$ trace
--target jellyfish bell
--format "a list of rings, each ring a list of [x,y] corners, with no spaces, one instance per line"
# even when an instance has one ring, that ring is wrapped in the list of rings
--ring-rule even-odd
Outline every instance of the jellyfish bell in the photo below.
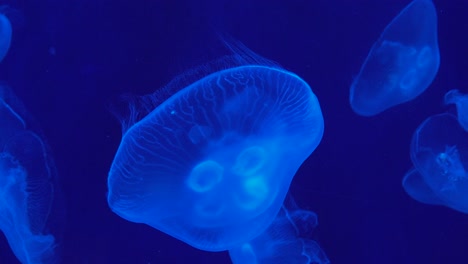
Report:
[[[34,123],[19,100],[8,87],[1,85],[0,90],[0,143],[0,201],[0,229],[4,234],[15,256],[23,263],[54,263],[60,259],[57,244],[57,239],[61,235],[56,233],[56,226],[52,224],[55,216],[61,215],[64,207],[59,207],[61,198],[57,186],[55,165],[51,157],[49,149],[39,131],[35,131]]]
[[[444,99],[445,104],[453,104],[456,106],[458,121],[461,127],[466,131],[468,131],[468,95],[460,92],[460,91],[456,89],[451,89],[453,90],[450,90],[445,94]]]
[[[427,184],[425,180],[416,168],[413,167],[406,173],[402,181],[402,185],[406,193],[412,198],[417,201],[421,203],[432,205],[444,205],[444,201],[441,200],[431,187]]]
[[[433,81],[438,71],[440,63],[440,57],[438,45],[437,26],[437,15],[435,7],[431,0],[414,0],[401,11],[386,27],[379,38],[374,44],[368,54],[357,76],[350,87],[350,104],[354,112],[363,116],[371,116],[376,115],[392,107],[412,100],[425,91]]]
[[[315,150],[323,135],[323,119],[319,103],[308,84],[295,74],[255,54],[240,43],[228,43],[227,47],[233,54],[177,77],[164,88],[154,94],[132,101],[129,118],[122,121],[123,135],[108,175],[108,202],[111,209],[120,216],[132,222],[144,223],[202,250],[221,251],[253,238],[264,230],[273,220],[280,208],[294,174],[307,157]],[[161,94],[171,95],[162,101]],[[138,107],[135,102],[143,104]]]
[[[4,59],[7,54],[11,44],[14,29],[16,31],[22,28],[24,24],[24,18],[23,14],[19,11],[6,5],[2,5],[0,8],[0,63]]]
[[[419,197],[429,197],[428,187],[438,199],[432,199],[432,204],[441,204],[461,212],[468,213],[468,175],[467,171],[468,165],[468,134],[459,124],[456,117],[450,114],[444,113],[427,118],[417,129],[413,136],[411,147],[411,157],[418,174],[413,174],[409,176],[408,186],[412,188],[411,193],[420,195]],[[418,199],[416,200],[431,201],[430,199]],[[412,197],[418,197],[414,195],[409,192]],[[424,181],[424,185],[420,182]]]
[[[0,60],[1,62],[6,55],[9,49],[11,41],[12,31],[11,24],[8,18],[4,15],[0,13]]]

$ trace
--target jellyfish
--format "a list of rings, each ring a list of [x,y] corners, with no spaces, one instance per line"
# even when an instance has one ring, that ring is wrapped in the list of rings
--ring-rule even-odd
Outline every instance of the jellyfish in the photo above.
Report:
[[[422,203],[433,205],[443,205],[444,203],[430,187],[425,181],[421,174],[414,167],[408,171],[404,177],[402,183],[404,189],[409,196],[415,200]]]
[[[434,79],[438,70],[440,62],[437,34],[437,16],[435,8],[431,0],[414,0],[395,17],[385,29],[377,41],[372,47],[358,74],[350,88],[350,103],[353,110],[358,114],[364,116],[371,116],[376,115],[391,107],[407,102],[415,98],[428,88]]]
[[[445,104],[454,104],[456,107],[457,111],[458,121],[461,127],[466,131],[468,131],[468,95],[464,94],[463,94],[458,90],[455,89],[451,90],[446,93],[444,98]]]
[[[271,225],[261,234],[257,237],[234,248],[229,251],[231,259],[234,264],[280,264],[284,263],[295,264],[325,264],[330,263],[328,258],[317,242],[311,239],[312,233],[318,225],[318,220],[317,216],[314,212],[301,209],[297,206],[289,193],[280,211]]]
[[[468,134],[459,124],[455,116],[450,114],[444,113],[427,118],[417,129],[414,134],[411,145],[411,158],[416,171],[408,174],[403,182],[404,187],[410,196],[419,201],[430,204],[436,204],[443,205],[464,213],[468,213],[468,175],[466,169],[468,166]]]
[[[292,179],[301,164],[315,150],[323,135],[323,118],[318,100],[307,83],[298,76],[255,54],[242,45],[238,43],[228,48],[236,53],[219,60],[189,72],[169,83],[163,91],[171,97],[153,107],[131,105],[130,119],[123,120],[123,135],[108,175],[108,203],[113,212],[131,222],[144,223],[196,248],[207,251],[223,251],[257,236],[271,223],[280,209]],[[136,102],[156,102],[161,92],[157,93]],[[149,111],[145,116],[140,111]]]
[[[12,27],[9,19],[4,14],[0,14],[0,63],[6,55],[9,49],[11,41],[12,33]],[[3,7],[0,7],[0,12],[2,8]]]
[[[54,195],[54,168],[45,143],[38,134],[30,130],[21,105],[7,87],[0,87],[0,198],[0,229],[4,234],[14,254],[21,263],[52,263],[56,261],[55,244],[55,237],[49,231],[47,224],[52,211]]]

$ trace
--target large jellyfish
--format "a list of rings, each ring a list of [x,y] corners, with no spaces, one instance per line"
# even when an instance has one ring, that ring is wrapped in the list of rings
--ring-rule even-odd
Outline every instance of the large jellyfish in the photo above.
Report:
[[[437,16],[435,8],[431,0],[414,0],[393,19],[383,32],[377,41],[372,47],[359,73],[352,84],[350,90],[350,103],[352,108],[357,114],[365,116],[373,116],[393,106],[412,100],[426,90],[436,76],[440,62],[437,34]]]
[[[51,213],[54,202],[54,167],[43,140],[35,133],[30,130],[22,107],[8,88],[0,87],[0,201],[0,229],[4,234],[13,252],[21,263],[51,263],[56,261],[55,246],[55,237],[48,232],[47,222]]]
[[[461,212],[468,213],[468,175],[466,169],[468,166],[468,134],[459,124],[455,116],[448,114],[439,114],[428,118],[421,124],[415,132],[412,140],[411,149],[411,157],[416,170],[408,173],[403,181],[403,185],[408,194],[415,199],[423,203],[444,205]]]
[[[453,104],[456,106],[459,124],[462,126],[465,131],[468,131],[468,95],[464,94],[463,94],[458,90],[454,89],[449,91],[445,94],[445,96],[444,100],[446,104]]]
[[[11,41],[12,33],[12,28],[11,24],[9,20],[5,15],[0,13],[0,62],[1,62],[6,55],[9,49]],[[1,12],[3,8],[0,5],[0,12]]]
[[[282,264],[286,263],[291,264],[327,264],[331,262],[316,241],[311,239],[312,232],[318,224],[317,216],[314,212],[300,209],[292,199],[289,194],[280,211],[271,225],[262,234],[250,241],[242,244],[228,251],[234,264]]]
[[[132,222],[145,223],[194,247],[208,251],[222,251],[254,238],[272,222],[279,210],[294,175],[301,164],[314,150],[321,140],[324,127],[322,115],[318,100],[307,83],[295,74],[259,57],[240,45],[230,47],[236,54],[200,68],[204,71],[213,65],[225,67],[210,69],[209,74],[200,74],[200,70],[193,70],[170,83],[163,91],[173,95],[159,105],[138,107],[132,106],[131,121],[123,121],[124,127],[123,137],[112,164],[108,178],[108,202],[111,209],[120,216]],[[140,109],[149,110],[147,115],[138,120]],[[161,93],[139,101],[153,102]]]

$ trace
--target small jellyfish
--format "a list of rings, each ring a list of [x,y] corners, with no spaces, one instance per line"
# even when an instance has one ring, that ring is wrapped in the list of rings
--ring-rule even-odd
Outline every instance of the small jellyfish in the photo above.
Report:
[[[403,178],[402,185],[407,194],[415,200],[422,203],[433,205],[443,205],[444,203],[431,188],[432,187],[428,186],[424,179],[417,169],[411,168]]]
[[[459,124],[455,116],[446,113],[429,117],[418,127],[413,136],[411,147],[411,157],[416,171],[407,175],[403,183],[406,191],[414,198],[419,201],[430,204],[441,204],[464,213],[468,213],[468,176],[466,168],[468,168],[468,134]],[[433,195],[429,194],[431,189]]]
[[[428,88],[434,79],[438,70],[440,62],[437,34],[437,16],[435,8],[431,0],[415,0],[399,13],[385,29],[377,41],[372,47],[359,73],[352,84],[350,90],[350,103],[353,110],[358,114],[364,116],[371,116],[376,115],[393,106],[407,102],[415,98]]]
[[[48,223],[54,204],[54,179],[55,173],[53,163],[48,154],[47,148],[42,139],[35,133],[29,130],[29,126],[23,117],[24,113],[21,106],[8,88],[0,87],[0,202],[0,229],[4,234],[14,254],[21,263],[50,263],[57,260],[55,249],[56,238],[49,232]]]
[[[314,212],[305,210],[298,208],[291,196],[288,195],[280,211],[273,222],[262,234],[250,241],[242,244],[230,250],[229,253],[233,264],[281,264],[285,263],[292,264],[326,264],[330,263],[329,259],[316,241],[311,239],[312,232],[318,224],[317,216]]]
[[[280,209],[292,179],[300,165],[316,148],[322,137],[324,125],[319,103],[308,84],[295,74],[266,61],[239,44],[235,47],[228,46],[235,54],[211,65],[224,65],[223,69],[213,69],[206,75],[194,70],[170,83],[164,91],[174,91],[168,99],[152,107],[131,105],[130,121],[121,120],[124,128],[122,140],[112,163],[108,177],[108,204],[115,213],[132,222],[147,224],[196,248],[208,251],[221,251],[250,240],[263,231],[273,220]],[[185,80],[196,75],[196,80],[181,85]],[[157,99],[145,97],[143,101],[153,102]],[[146,115],[137,112],[150,109]],[[205,71],[209,66],[200,67]]]
[[[458,121],[462,128],[466,131],[468,131],[468,95],[462,93],[455,89],[454,89],[452,90],[451,90],[446,93],[444,98],[445,104],[453,104],[456,106],[458,118]]]
[[[0,63],[6,55],[9,49],[11,41],[12,33],[12,27],[9,19],[5,15],[2,11],[5,8],[0,6]]]

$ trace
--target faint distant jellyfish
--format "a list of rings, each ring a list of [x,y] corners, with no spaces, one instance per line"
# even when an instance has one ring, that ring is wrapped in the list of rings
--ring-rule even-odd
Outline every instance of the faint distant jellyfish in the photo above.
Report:
[[[364,116],[372,116],[378,114],[391,107],[411,100],[415,98],[427,89],[434,79],[438,70],[440,62],[437,34],[437,16],[435,8],[431,0],[414,0],[393,19],[383,32],[377,41],[372,47],[359,73],[352,84],[350,90],[350,103],[353,110],[358,114]]]
[[[22,117],[21,106],[15,103],[15,98],[7,88],[0,86],[0,197],[0,229],[4,234],[13,252],[21,263],[49,263],[56,260],[55,247],[55,239],[53,235],[47,233],[47,222],[52,210],[54,195],[54,187],[53,183],[54,170],[43,141],[38,135],[28,129],[27,123]]]
[[[402,183],[404,189],[409,196],[415,200],[422,203],[433,205],[444,205],[444,201],[441,200],[430,186],[428,186],[424,179],[417,169],[411,168],[404,177]]]
[[[411,157],[418,174],[409,175],[407,181],[413,181],[407,183],[407,191],[411,189],[408,193],[417,200],[424,200],[416,197],[429,197],[428,192],[428,187],[438,199],[427,199],[423,202],[431,204],[442,204],[453,209],[466,213],[468,213],[468,176],[466,168],[468,168],[468,134],[459,124],[455,116],[448,114],[440,114],[428,118],[417,129],[414,134],[411,146]],[[417,177],[421,177],[425,184],[423,184]]]
[[[456,106],[459,124],[462,126],[465,131],[468,131],[468,95],[460,93],[458,90],[454,89],[449,91],[445,94],[445,96],[444,100],[446,104],[453,104]]]
[[[318,224],[317,216],[315,212],[299,209],[290,196],[286,200],[280,211],[271,225],[261,234],[252,240],[241,244],[228,251],[233,264],[282,264],[286,263],[291,264],[326,264],[330,263],[329,259],[316,241],[311,239],[312,233]]]
[[[9,49],[11,41],[12,33],[12,29],[11,24],[9,20],[4,14],[0,14],[0,63],[6,55]],[[1,12],[1,8],[0,6],[0,10]]]
[[[140,120],[129,121],[123,120],[124,127],[123,136],[110,170],[108,180],[108,202],[111,209],[120,216],[132,222],[145,223],[194,247],[208,251],[222,251],[249,240],[259,234],[272,222],[280,208],[294,174],[302,163],[316,148],[322,137],[324,124],[319,102],[307,83],[298,76],[260,58],[246,49],[243,54],[236,54],[214,65],[230,65],[227,69],[215,69],[208,75],[195,75],[193,70],[188,76],[198,76],[196,80],[181,86],[180,81],[186,78],[177,78],[166,87],[175,92],[170,98],[158,105]],[[137,107],[132,106],[131,117],[138,116]]]

